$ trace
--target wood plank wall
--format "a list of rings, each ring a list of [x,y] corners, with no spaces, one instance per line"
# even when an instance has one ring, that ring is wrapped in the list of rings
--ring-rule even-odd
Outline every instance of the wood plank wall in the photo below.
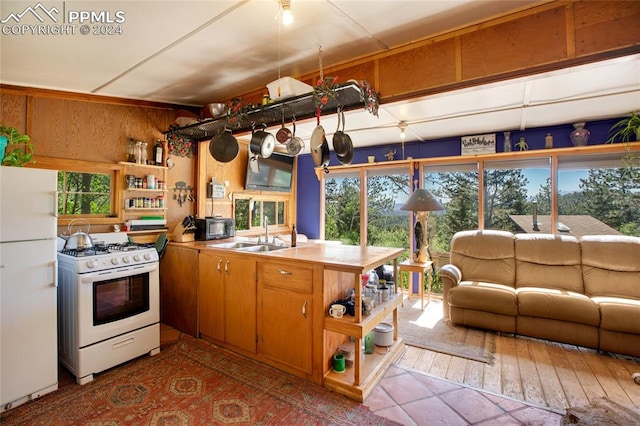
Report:
[[[382,52],[328,67],[323,70],[325,75],[338,75],[341,82],[349,79],[368,80],[379,93],[381,103],[389,102],[517,77],[640,52],[640,2],[634,0],[616,1],[567,0],[543,2],[537,6],[496,18],[439,34]],[[260,88],[241,95],[247,102],[260,103],[265,89]],[[295,77],[313,86],[319,76],[319,71]]]

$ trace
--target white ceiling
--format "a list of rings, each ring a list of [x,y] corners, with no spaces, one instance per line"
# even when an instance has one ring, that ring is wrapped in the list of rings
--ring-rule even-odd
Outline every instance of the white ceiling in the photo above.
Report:
[[[293,0],[294,24],[282,27],[276,17],[280,9],[276,0],[154,1],[5,1],[0,2],[0,18],[3,28],[0,38],[0,83],[199,106],[263,87],[280,76],[308,74],[319,68],[318,47],[322,46],[322,61],[324,66],[367,55],[536,3],[532,0],[416,0],[412,1],[370,0]],[[378,119],[365,111],[351,111],[346,114],[346,129],[357,147],[399,141],[398,123],[403,120],[409,124],[406,141],[425,140],[455,135],[500,131],[615,117],[640,109],[640,54],[630,57],[407,101],[381,105]],[[80,23],[68,21],[73,11],[107,12],[112,20],[123,15],[122,34],[109,35],[80,34]],[[52,35],[6,34],[5,28],[21,28],[25,24],[42,24],[45,28],[76,24],[75,34]],[[298,135],[308,140],[315,125],[313,120],[298,124]],[[335,117],[323,117],[323,125],[330,135],[337,125]],[[95,24],[88,23],[90,31]]]

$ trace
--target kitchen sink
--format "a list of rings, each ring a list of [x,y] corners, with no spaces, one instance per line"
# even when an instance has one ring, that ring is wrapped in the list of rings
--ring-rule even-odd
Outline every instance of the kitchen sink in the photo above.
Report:
[[[244,246],[246,247],[237,248],[238,251],[253,252],[269,252],[284,249],[289,247],[285,246],[281,246],[269,244],[253,244],[255,245]]]
[[[253,247],[257,245],[256,243],[246,242],[228,242],[230,243],[226,243],[208,244],[207,247],[215,248],[230,249],[240,249],[249,247]]]
[[[287,246],[280,246],[272,244],[263,244],[248,242],[231,242],[227,243],[209,244],[208,243],[207,247],[224,249],[231,249],[240,251],[253,252],[268,252],[288,248]]]

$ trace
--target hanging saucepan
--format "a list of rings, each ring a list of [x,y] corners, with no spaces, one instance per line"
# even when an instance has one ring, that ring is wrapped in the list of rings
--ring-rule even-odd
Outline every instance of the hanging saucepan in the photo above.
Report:
[[[68,225],[68,230],[70,235],[65,244],[64,249],[75,249],[80,250],[89,249],[93,247],[93,243],[92,239],[89,234],[90,228],[88,221],[81,219],[73,219]],[[87,227],[87,233],[82,232],[78,226],[78,229],[75,233],[71,234],[72,230],[72,225],[77,222],[84,222]]]
[[[344,115],[344,111],[341,111],[342,119],[342,130],[344,149],[341,153],[336,153],[338,160],[341,164],[346,165],[351,164],[353,157],[353,144],[351,139],[349,135],[344,132],[345,120]]]
[[[225,163],[234,160],[238,154],[239,150],[238,142],[230,130],[225,127],[224,131],[212,138],[209,145],[209,149],[210,153],[216,161]]]
[[[251,153],[259,155],[264,158],[268,158],[272,154],[275,147],[275,140],[274,136],[270,133],[266,132],[266,125],[263,124],[261,130],[256,130],[254,126],[250,143],[250,149]]]
[[[304,142],[301,138],[296,136],[296,132],[295,117],[293,119],[293,132],[291,140],[287,143],[286,148],[288,153],[293,156],[298,155],[304,148]]]
[[[330,154],[329,147],[323,127],[320,124],[320,114],[318,109],[317,119],[318,123],[311,136],[311,152],[312,158],[316,166],[324,168],[326,174],[330,171],[327,169],[330,159]]]
[[[346,154],[346,150],[347,148],[345,139],[346,136],[344,132],[344,115],[342,111],[342,108],[338,108],[337,116],[338,118],[338,122],[337,127],[332,140],[334,151],[338,156],[342,156]],[[340,129],[341,117],[343,122],[342,126],[342,130]]]
[[[285,127],[284,114],[284,109],[282,112],[282,127],[277,131],[276,136],[276,140],[282,144],[286,144],[290,142],[292,138],[292,133],[289,129]]]

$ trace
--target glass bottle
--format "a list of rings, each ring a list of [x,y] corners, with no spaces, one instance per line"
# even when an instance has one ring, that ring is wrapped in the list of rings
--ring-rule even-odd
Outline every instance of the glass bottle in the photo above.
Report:
[[[503,151],[506,152],[511,152],[512,150],[512,145],[510,137],[510,132],[504,132],[504,138]]]
[[[141,164],[142,162],[142,143],[141,141],[137,141],[135,145],[135,161],[137,164]]]
[[[160,140],[157,140],[154,146],[153,157],[153,163],[156,165],[161,166],[163,163],[163,153],[164,149],[163,145]]]
[[[291,247],[296,247],[297,243],[297,234],[295,224],[292,225],[291,236]]]
[[[148,164],[148,155],[147,146],[148,146],[147,142],[141,142],[141,164]]]
[[[128,146],[127,151],[127,157],[126,161],[132,163],[136,161],[136,154],[135,156],[136,150],[136,143],[134,139],[133,138],[129,138]]]

